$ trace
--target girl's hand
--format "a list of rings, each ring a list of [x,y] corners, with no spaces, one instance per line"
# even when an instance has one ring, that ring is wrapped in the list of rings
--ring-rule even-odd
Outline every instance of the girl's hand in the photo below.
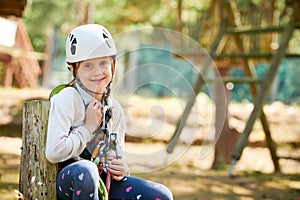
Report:
[[[84,126],[92,133],[99,127],[102,121],[102,106],[100,102],[98,100],[94,99],[89,104],[86,109],[85,116],[85,122]]]
[[[125,163],[121,160],[119,160],[111,157],[109,158],[111,161],[108,167],[107,168],[108,171],[111,175],[114,180],[119,181],[123,179],[125,177],[123,176],[129,175],[129,168],[126,163]]]

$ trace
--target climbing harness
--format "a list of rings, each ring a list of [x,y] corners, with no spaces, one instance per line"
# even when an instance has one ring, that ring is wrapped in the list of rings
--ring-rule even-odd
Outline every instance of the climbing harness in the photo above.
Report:
[[[93,161],[97,166],[101,166],[101,168],[99,173],[100,175],[102,170],[107,173],[106,184],[106,188],[108,193],[109,193],[111,178],[110,174],[107,170],[110,161],[109,160],[109,156],[115,156],[117,160],[122,158],[121,148],[117,137],[117,133],[110,133],[107,127],[107,124],[111,116],[110,115],[108,111],[108,110],[112,108],[112,102],[110,96],[107,96],[107,101],[102,100],[103,112],[103,116],[101,128],[103,134],[100,141],[99,141],[97,145],[94,149],[91,157],[91,161]],[[115,152],[115,155],[112,155],[112,152]]]

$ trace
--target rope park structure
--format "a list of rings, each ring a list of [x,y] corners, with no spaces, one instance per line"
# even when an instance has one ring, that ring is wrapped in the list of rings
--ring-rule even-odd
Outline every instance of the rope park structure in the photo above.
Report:
[[[244,83],[249,84],[249,88],[253,99],[254,108],[249,118],[242,134],[240,134],[234,148],[232,158],[232,166],[229,171],[229,176],[231,176],[234,164],[239,160],[245,147],[254,124],[257,118],[259,118],[263,127],[268,148],[269,148],[275,171],[280,173],[279,159],[276,153],[276,145],[272,138],[270,128],[265,114],[263,108],[274,80],[277,74],[281,62],[284,57],[300,57],[300,55],[292,54],[288,53],[288,44],[294,31],[300,28],[299,22],[300,20],[300,2],[296,0],[286,0],[283,8],[279,9],[275,6],[278,0],[260,1],[260,4],[255,4],[250,1],[243,1],[248,3],[246,11],[237,6],[240,1],[236,0],[211,0],[205,15],[197,22],[193,32],[197,32],[198,41],[203,36],[213,36],[214,40],[208,46],[208,51],[211,57],[217,65],[219,70],[226,70],[231,67],[230,63],[237,62],[242,68],[245,76],[241,78],[231,77],[223,77],[222,80],[213,80],[211,81],[222,82]],[[6,67],[3,80],[5,86],[11,86],[13,79],[13,72],[21,87],[36,87],[37,83],[37,76],[41,73],[37,60],[47,60],[45,55],[33,52],[28,37],[24,36],[21,42],[16,41],[17,44],[28,44],[26,51],[20,51],[21,45],[17,50],[0,46],[0,61],[12,63],[12,58],[17,57],[17,63],[28,63],[27,67],[24,65],[16,67]],[[190,98],[178,122],[172,138],[167,147],[167,152],[171,153],[175,147],[196,98]],[[19,6],[15,6],[11,1],[4,0],[1,5],[0,14],[4,16],[14,15],[20,18],[27,1],[18,0]],[[202,76],[209,73],[212,62],[208,61],[201,68],[201,74],[194,83],[194,92],[199,93],[206,82]],[[270,64],[269,68],[265,76],[261,79],[257,78],[254,68],[254,61],[259,60],[268,60]],[[182,4],[184,0],[178,0],[178,15],[176,23],[176,27],[179,32],[182,28],[181,15]],[[22,24],[18,25],[20,34],[25,36],[25,32]],[[211,25],[212,17],[220,26]],[[267,2],[268,6],[259,8],[263,2]],[[15,70],[21,67],[25,70]],[[22,75],[24,72],[27,76]],[[268,48],[269,52],[265,51]]]
[[[39,64],[38,60],[47,60],[47,56],[43,53],[35,52],[32,45],[25,25],[22,18],[24,10],[27,5],[27,0],[16,0],[12,1],[8,0],[2,0],[0,3],[0,27],[2,32],[0,34],[1,39],[0,42],[0,61],[4,66],[0,65],[0,84],[4,87],[9,87],[16,86],[22,88],[28,87],[33,88],[38,88],[38,79],[42,72]]]
[[[241,157],[243,151],[247,144],[249,136],[255,123],[256,119],[260,119],[265,136],[266,143],[270,153],[274,167],[274,172],[280,172],[279,158],[276,152],[276,145],[272,138],[269,124],[263,108],[283,58],[288,57],[300,57],[300,55],[288,53],[288,46],[293,34],[296,29],[300,29],[300,3],[296,0],[287,0],[283,9],[279,14],[275,10],[275,0],[269,1],[269,6],[266,11],[261,9],[250,1],[246,12],[239,9],[237,0],[212,0],[207,12],[215,17],[220,22],[213,41],[210,45],[208,52],[220,71],[224,68],[230,68],[229,63],[238,62],[238,65],[242,66],[244,77],[240,78],[232,77],[223,77],[222,80],[215,80],[216,82],[221,81],[224,83],[230,82],[235,83],[248,83],[253,102],[253,109],[247,121],[243,132],[238,137],[233,149],[232,154],[231,164],[228,170],[228,177],[232,176],[234,167],[236,163]],[[174,132],[172,137],[169,141],[167,148],[167,153],[172,153],[178,141],[196,98],[190,98],[187,103]],[[206,61],[201,68],[201,72],[194,84],[193,89],[197,95],[205,84],[205,77],[211,69],[212,61]],[[267,60],[270,67],[263,78],[257,78],[254,67],[254,61]],[[178,14],[177,27],[181,27],[180,20],[182,0],[179,0],[178,7]],[[208,32],[206,28],[209,20],[207,19],[202,27],[201,32],[200,38]],[[285,23],[279,23],[279,18],[284,20]],[[267,46],[270,52],[265,52]],[[225,62],[227,66],[221,63]]]

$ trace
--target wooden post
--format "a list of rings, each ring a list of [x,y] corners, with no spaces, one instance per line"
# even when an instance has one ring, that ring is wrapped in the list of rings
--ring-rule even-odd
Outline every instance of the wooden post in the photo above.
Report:
[[[16,67],[16,64],[13,59],[9,59],[11,60],[7,62],[4,62],[3,78],[2,85],[3,83],[3,87],[12,87],[13,83],[13,79],[14,71]]]
[[[19,188],[25,199],[50,200],[48,199],[56,200],[56,183],[57,165],[49,163],[45,156],[45,147],[46,141],[49,106],[50,105],[49,101],[41,100],[32,100],[25,103],[23,107],[22,135],[22,151],[21,156],[20,171]]]
[[[215,155],[212,166],[213,169],[217,169],[221,167],[225,164],[229,164],[231,160],[231,156],[233,151],[234,146],[240,134],[236,129],[230,128],[229,124],[228,113],[228,108],[230,100],[230,92],[226,88],[223,82],[221,83],[214,83],[214,93],[213,97],[215,104],[215,142],[216,140],[214,156]],[[228,75],[229,68],[219,68],[214,70],[223,77]]]

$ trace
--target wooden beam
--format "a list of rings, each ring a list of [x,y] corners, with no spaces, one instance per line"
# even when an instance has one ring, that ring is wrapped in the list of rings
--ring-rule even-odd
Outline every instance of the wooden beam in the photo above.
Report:
[[[239,53],[225,54],[227,53],[216,55],[213,57],[216,59],[233,58],[270,58],[272,57],[274,53],[267,52],[267,53],[258,52],[255,52],[251,53]],[[300,54],[285,54],[284,58],[285,57],[294,58],[300,57]]]
[[[260,83],[262,80],[258,78],[246,77],[223,77],[219,79],[206,79],[206,82],[211,83],[219,83],[221,82],[226,83],[230,82],[237,83]]]
[[[283,27],[281,26],[275,26],[271,27],[242,27],[227,29],[225,33],[228,34],[246,34],[259,33],[274,32],[278,32],[282,31]]]
[[[13,57],[18,58],[26,58],[30,59],[45,60],[47,59],[47,55],[44,53],[42,53],[31,51],[21,49],[13,48],[8,47],[0,46],[0,54],[7,54]]]
[[[11,61],[12,57],[11,56],[6,54],[1,54],[0,52],[0,62],[7,62]]]
[[[0,2],[0,6],[3,8],[15,8],[26,7],[24,6],[28,3],[27,2],[26,0],[1,0]]]
[[[7,62],[4,62],[3,77],[2,83],[3,87],[11,87],[13,82],[13,75],[17,64],[13,61],[15,60],[11,60]]]
[[[13,15],[19,17],[21,17],[25,8],[26,4],[27,4],[27,0],[1,0],[0,3],[0,15],[9,16],[9,15]]]

